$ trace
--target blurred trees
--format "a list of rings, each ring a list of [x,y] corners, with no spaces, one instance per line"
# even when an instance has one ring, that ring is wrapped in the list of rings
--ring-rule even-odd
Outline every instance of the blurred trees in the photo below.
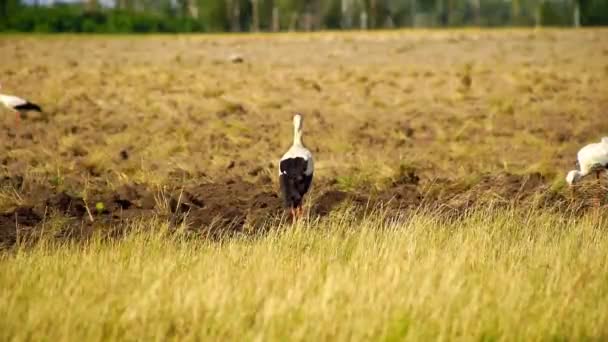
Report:
[[[0,31],[54,32],[199,32],[284,31],[288,30],[309,31],[327,29],[374,29],[400,27],[520,26],[546,25],[565,26],[608,25],[608,0],[115,0],[110,8],[105,0],[85,0],[49,6],[37,6],[37,0],[28,0],[27,5],[18,0],[0,0]]]

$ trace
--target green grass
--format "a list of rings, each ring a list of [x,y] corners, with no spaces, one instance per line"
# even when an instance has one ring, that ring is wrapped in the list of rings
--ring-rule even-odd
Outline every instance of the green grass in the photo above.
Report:
[[[603,339],[608,337],[608,241],[604,218],[592,215],[574,219],[563,214],[520,209],[486,209],[472,212],[461,220],[446,220],[433,213],[420,212],[387,222],[379,214],[357,222],[347,213],[324,221],[280,227],[263,236],[229,239],[219,242],[195,238],[185,231],[170,232],[163,222],[144,222],[134,225],[124,239],[109,241],[94,239],[86,243],[60,243],[49,238],[29,248],[23,244],[0,257],[0,340],[7,340],[276,340],[513,340],[517,341]]]

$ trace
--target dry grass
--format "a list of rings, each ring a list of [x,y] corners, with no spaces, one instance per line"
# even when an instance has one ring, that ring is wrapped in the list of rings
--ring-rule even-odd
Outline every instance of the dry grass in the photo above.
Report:
[[[380,215],[356,222],[348,220],[349,215],[338,215],[335,219],[289,227],[280,227],[264,237],[231,239],[220,242],[189,238],[187,232],[168,233],[168,226],[157,222],[138,223],[123,241],[108,242],[94,240],[83,244],[41,243],[32,248],[19,248],[0,259],[0,306],[0,338],[4,340],[224,340],[532,340],[601,340],[608,337],[608,285],[604,276],[608,270],[608,241],[603,220],[592,216],[576,219],[534,210],[510,209],[501,210],[490,209],[473,212],[459,222],[447,222],[430,213],[418,213],[383,223]]]
[[[0,80],[3,90],[36,100],[46,109],[46,115],[29,117],[16,132],[10,114],[0,121],[0,225],[0,241],[17,235],[17,244],[0,253],[0,340],[451,340],[602,340],[608,338],[608,265],[608,244],[603,213],[572,214],[509,202],[528,181],[504,173],[537,174],[527,192],[553,205],[566,198],[563,175],[573,167],[576,149],[607,134],[608,82],[608,33],[598,30],[403,31],[390,32],[212,36],[89,37],[85,36],[3,36],[0,40]],[[267,190],[276,187],[276,160],[291,142],[290,116],[296,110],[305,113],[305,141],[316,156],[315,188],[309,199],[320,200],[330,189],[354,192],[412,191],[413,185],[392,182],[411,170],[421,181],[416,190],[433,188],[434,194],[466,189],[457,199],[485,197],[502,205],[467,209],[449,217],[431,210],[396,210],[362,214],[347,205],[294,227],[271,223],[270,232],[215,240],[200,238],[204,225],[175,224],[169,189],[204,183],[220,184],[197,193],[208,206],[235,202],[218,200],[223,180],[246,180]],[[116,197],[122,185],[144,184],[154,190],[155,208],[146,208],[135,221],[112,221],[95,210],[98,200]],[[81,196],[97,221],[89,225],[87,212],[76,218],[44,202],[60,192]],[[34,215],[26,209],[41,201],[45,218],[13,225],[15,213]],[[83,231],[91,238],[85,241],[65,239],[66,232]],[[244,63],[230,63],[231,54],[243,55]],[[22,239],[41,235],[41,240],[33,245]],[[134,206],[146,197],[137,194],[130,198]],[[106,239],[117,231],[125,236]],[[456,208],[453,200],[442,205]]]

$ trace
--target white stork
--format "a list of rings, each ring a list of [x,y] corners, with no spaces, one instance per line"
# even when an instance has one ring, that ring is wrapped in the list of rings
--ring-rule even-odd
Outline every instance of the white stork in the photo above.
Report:
[[[293,143],[289,150],[283,155],[280,161],[279,166],[280,185],[285,205],[290,208],[293,221],[294,221],[303,214],[302,205],[303,198],[309,189],[313,178],[314,166],[312,154],[302,143],[302,123],[303,119],[300,114],[295,114],[293,118],[294,133],[293,136]]]
[[[608,169],[608,137],[603,137],[599,143],[593,143],[585,146],[577,153],[577,163],[580,170],[572,170],[567,174],[566,179],[567,183],[572,186],[582,178],[594,172],[599,186],[600,183],[600,174]],[[599,204],[599,198],[597,203]]]
[[[24,99],[14,96],[10,95],[0,94],[0,102],[6,107],[10,110],[14,112],[16,116],[16,126],[18,126],[20,121],[20,116],[24,113],[28,111],[33,111],[42,112],[41,108],[36,104]],[[0,83],[0,90],[2,87]]]

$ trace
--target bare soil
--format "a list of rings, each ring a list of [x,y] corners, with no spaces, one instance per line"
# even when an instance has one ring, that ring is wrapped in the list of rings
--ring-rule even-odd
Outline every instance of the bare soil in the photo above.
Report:
[[[89,238],[96,231],[111,237],[126,228],[130,221],[155,217],[169,221],[171,227],[185,227],[192,232],[211,238],[230,236],[236,234],[261,234],[280,221],[290,222],[277,190],[271,185],[260,183],[252,183],[236,179],[221,182],[175,187],[170,190],[147,187],[141,184],[126,185],[110,190],[97,188],[85,197],[50,187],[28,189],[21,193],[27,205],[19,206],[0,214],[0,246],[9,246],[15,243],[18,237],[35,236],[44,226],[46,220],[58,214],[68,219],[55,235],[60,238],[81,239]],[[490,205],[507,206],[521,205],[541,207],[548,210],[570,211],[574,214],[583,214],[594,207],[595,184],[582,185],[585,190],[574,199],[551,190],[545,179],[538,173],[523,175],[500,173],[483,175],[477,183],[470,185],[448,180],[429,180],[419,181],[418,175],[410,183],[399,181],[380,191],[373,193],[365,191],[344,191],[328,184],[320,184],[313,192],[317,195],[310,199],[306,206],[309,220],[323,219],[347,205],[361,216],[382,210],[387,219],[403,215],[420,208],[433,210],[439,215],[448,214],[452,219],[475,209]],[[19,177],[4,179],[4,183],[18,183]]]

